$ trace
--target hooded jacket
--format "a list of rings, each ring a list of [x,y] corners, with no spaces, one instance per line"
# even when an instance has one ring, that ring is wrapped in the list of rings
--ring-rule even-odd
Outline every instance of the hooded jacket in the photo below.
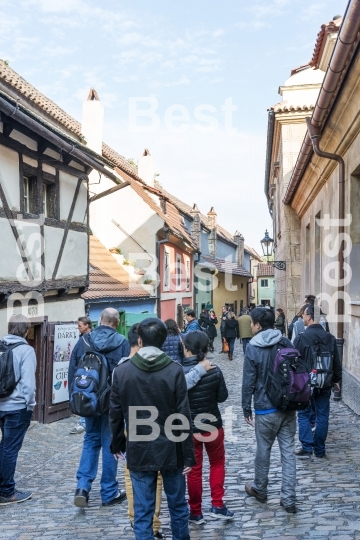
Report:
[[[214,416],[215,420],[209,420],[203,419],[200,423],[205,425],[212,425],[218,429],[222,427],[222,418],[218,407],[218,403],[223,403],[228,397],[228,392],[222,372],[219,367],[208,371],[194,387],[188,391],[188,396],[191,412],[193,433],[208,431],[208,430],[199,428],[193,423],[197,415],[206,413]],[[195,355],[188,358],[184,358],[183,365],[184,374],[188,374],[193,367],[197,365],[199,361]]]
[[[240,333],[240,337],[243,339],[248,339],[253,337],[253,334],[251,328],[251,319],[250,315],[246,314],[244,314],[240,316],[238,320]]]
[[[135,355],[119,364],[114,371],[110,402],[109,418],[112,435],[111,453],[126,452],[127,456],[127,465],[130,471],[150,471],[173,470],[186,466],[192,467],[195,463],[190,411],[187,394],[187,388],[184,374],[181,366],[175,362],[159,349],[155,347],[143,347]],[[177,442],[168,437],[165,431],[165,422],[172,414],[180,414],[184,416],[183,423],[187,421],[190,429],[174,429],[172,433],[178,438],[183,432],[187,435],[182,442]],[[151,433],[155,436],[148,440],[137,440],[138,436],[149,437]],[[128,434],[127,440],[124,433],[125,423]],[[178,421],[173,419],[171,423],[175,425]]]
[[[245,418],[252,414],[252,397],[254,394],[254,411],[275,409],[273,405],[267,397],[264,386],[268,369],[273,357],[273,346],[277,344],[282,339],[285,347],[293,347],[292,343],[286,338],[282,334],[279,330],[267,329],[259,332],[253,337],[247,345],[243,369],[242,398],[242,405]]]
[[[20,342],[23,344],[13,349],[13,362],[15,377],[19,382],[11,395],[5,398],[0,398],[0,411],[15,411],[21,409],[33,410],[36,404],[35,398],[36,382],[36,357],[34,349],[27,342],[24,338],[10,334],[1,339],[7,344],[12,344]]]
[[[130,345],[126,338],[114,329],[108,326],[101,325],[90,333],[81,336],[74,348],[69,364],[68,383],[70,387],[79,361],[85,351],[84,342],[84,338],[92,350],[102,353],[108,361],[110,370],[111,372],[122,358],[129,355],[130,351]]]
[[[239,328],[239,324],[237,320],[238,319],[226,319],[223,334],[225,338],[238,338],[240,337]]]

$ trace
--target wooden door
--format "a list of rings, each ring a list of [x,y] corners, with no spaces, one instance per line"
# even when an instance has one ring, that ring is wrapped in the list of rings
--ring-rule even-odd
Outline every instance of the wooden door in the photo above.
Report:
[[[35,406],[32,419],[44,423],[44,399],[45,377],[45,362],[46,340],[46,330],[47,322],[32,323],[27,339],[28,343],[34,348],[37,362],[36,373],[36,406]]]

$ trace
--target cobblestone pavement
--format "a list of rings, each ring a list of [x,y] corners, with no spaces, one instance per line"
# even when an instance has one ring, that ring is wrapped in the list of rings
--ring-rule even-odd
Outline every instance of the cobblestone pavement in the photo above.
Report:
[[[199,528],[191,525],[191,539],[196,540],[216,540],[259,539],[296,540],[314,538],[343,540],[360,539],[360,419],[342,403],[332,402],[329,434],[327,444],[328,461],[310,460],[299,460],[297,466],[297,496],[299,511],[296,515],[288,515],[279,505],[281,470],[278,446],[273,448],[271,465],[268,502],[264,505],[247,496],[244,490],[244,483],[252,478],[255,444],[254,429],[244,423],[241,408],[241,381],[243,357],[240,345],[237,341],[234,359],[231,363],[225,355],[214,355],[216,361],[224,372],[230,395],[222,410],[230,406],[237,419],[233,424],[232,435],[227,428],[226,457],[226,504],[236,515],[234,521],[225,523],[207,518],[207,523]],[[33,489],[33,499],[22,504],[3,507],[0,511],[0,540],[26,540],[53,539],[70,540],[109,539],[134,540],[128,521],[126,503],[120,507],[102,508],[99,493],[99,481],[94,481],[89,508],[84,511],[73,507],[73,498],[75,487],[75,476],[81,450],[82,435],[70,435],[69,430],[77,422],[74,417],[48,425],[36,424],[27,434],[19,458],[17,470],[17,488]],[[166,538],[171,538],[166,502],[163,501],[162,522]],[[210,505],[209,489],[205,480],[204,514]],[[123,472],[121,464],[119,470],[120,485],[123,486]],[[203,477],[208,475],[207,465]]]

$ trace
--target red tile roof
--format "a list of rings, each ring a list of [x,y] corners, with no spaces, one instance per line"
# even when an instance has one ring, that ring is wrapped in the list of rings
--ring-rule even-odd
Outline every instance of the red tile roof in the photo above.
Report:
[[[241,276],[246,277],[252,277],[251,273],[244,268],[236,264],[237,263],[230,262],[224,259],[216,258],[208,256],[202,255],[201,258],[215,267],[220,273],[224,273]]]
[[[341,24],[343,20],[343,16],[339,18],[331,21],[322,25],[319,33],[318,34],[312,58],[308,65],[317,68],[319,68],[320,59],[326,42],[326,36],[330,33],[338,32],[340,28]]]
[[[90,282],[89,289],[81,296],[86,300],[97,300],[110,298],[113,299],[130,299],[149,298],[151,294],[127,274],[128,273],[116,260],[100,241],[94,236],[90,234]]]
[[[300,112],[305,111],[312,111],[314,108],[314,104],[306,105],[307,104],[299,105],[294,105],[292,104],[288,101],[282,101],[269,108],[268,110],[272,110],[276,113]]]
[[[259,263],[257,273],[257,277],[272,276],[274,276],[274,268],[272,263]]]

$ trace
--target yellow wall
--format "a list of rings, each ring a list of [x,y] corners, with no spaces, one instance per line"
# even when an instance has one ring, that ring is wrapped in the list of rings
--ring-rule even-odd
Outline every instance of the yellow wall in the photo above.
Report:
[[[225,274],[218,273],[216,276],[218,280],[218,286],[214,289],[213,294],[213,303],[215,312],[218,316],[221,314],[221,310],[222,306],[226,303],[233,303],[237,300],[237,310],[239,313],[241,301],[242,299],[243,301],[244,308],[247,304],[247,284],[249,278],[237,276],[229,276],[228,274],[227,279],[230,284],[230,277],[231,277],[232,281],[233,288],[237,287],[237,290],[228,290],[225,283]],[[241,288],[241,284],[244,286]]]

